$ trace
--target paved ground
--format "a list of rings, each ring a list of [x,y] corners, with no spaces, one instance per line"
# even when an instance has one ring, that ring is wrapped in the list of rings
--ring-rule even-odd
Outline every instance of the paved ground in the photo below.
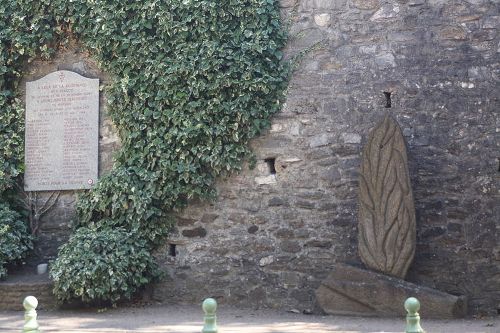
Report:
[[[112,309],[99,312],[95,310],[63,311],[47,311],[39,310],[38,315],[38,321],[43,332],[92,333],[128,332],[145,333],[201,333],[202,321],[202,312],[200,307],[188,306],[157,306]],[[363,332],[404,332],[405,324],[404,318],[398,319],[388,319],[335,316],[321,316],[297,314],[270,310],[262,310],[256,311],[235,309],[221,305],[218,311],[218,321],[220,333],[354,333]],[[494,318],[459,320],[428,320],[422,319],[422,327],[429,333],[500,333],[500,317]],[[23,324],[23,312],[0,312],[0,333],[20,332]]]

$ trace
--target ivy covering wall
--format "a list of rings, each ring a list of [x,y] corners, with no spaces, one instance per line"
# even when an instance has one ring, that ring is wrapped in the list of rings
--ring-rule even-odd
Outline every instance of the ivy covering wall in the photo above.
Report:
[[[167,235],[172,225],[169,213],[186,206],[188,199],[195,197],[208,199],[215,196],[214,181],[217,177],[240,168],[242,160],[249,155],[248,141],[269,126],[271,115],[279,111],[289,69],[281,59],[286,37],[281,25],[279,9],[276,0],[156,0],[134,1],[112,0],[105,1],[93,0],[70,1],[64,0],[0,0],[0,157],[0,200],[7,201],[7,194],[23,171],[24,110],[17,88],[27,62],[37,58],[50,58],[70,37],[79,40],[114,81],[106,90],[109,113],[118,131],[123,146],[116,156],[113,171],[101,178],[94,189],[80,195],[77,205],[78,218],[76,231],[70,242],[82,241],[82,229],[110,234],[109,228],[119,228],[130,237],[142,240],[150,252]],[[67,248],[54,265],[53,276],[63,299],[75,297],[91,300],[119,299],[114,292],[91,292],[95,285],[73,286],[70,276],[61,281],[65,267],[61,261],[80,254]],[[134,289],[149,281],[150,273],[146,269],[143,279],[134,279],[117,288],[128,289],[120,294],[129,296],[129,287]],[[109,274],[92,270],[92,263],[82,259],[87,274]],[[102,239],[96,236],[85,239]]]

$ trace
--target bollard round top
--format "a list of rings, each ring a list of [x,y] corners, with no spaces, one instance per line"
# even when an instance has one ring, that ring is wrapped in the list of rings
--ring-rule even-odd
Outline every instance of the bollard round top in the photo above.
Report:
[[[412,297],[410,297],[405,301],[404,306],[406,310],[409,314],[414,314],[418,312],[420,308],[420,303],[416,298]]]
[[[206,298],[208,299],[205,299],[202,305],[202,308],[205,313],[210,315],[215,314],[217,306],[217,303],[215,299],[211,298]]]
[[[23,304],[23,308],[24,306],[25,310],[29,310],[36,309],[36,308],[38,304],[38,300],[33,296],[28,296],[24,299]]]

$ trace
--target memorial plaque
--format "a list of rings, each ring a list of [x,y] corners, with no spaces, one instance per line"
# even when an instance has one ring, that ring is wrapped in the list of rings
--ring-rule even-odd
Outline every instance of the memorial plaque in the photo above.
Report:
[[[25,191],[85,189],[91,188],[97,180],[98,172],[99,79],[90,79],[70,71],[56,71],[40,79],[26,84],[25,176],[24,183]]]

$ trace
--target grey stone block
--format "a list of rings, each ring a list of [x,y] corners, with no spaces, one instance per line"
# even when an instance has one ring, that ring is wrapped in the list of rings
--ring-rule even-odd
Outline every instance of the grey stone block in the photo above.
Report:
[[[416,297],[421,302],[421,309],[420,314],[424,317],[445,319],[446,318],[460,318],[465,316],[467,308],[465,298],[452,295],[433,289],[421,286],[398,279],[370,271],[361,269],[346,265],[336,264],[332,271],[316,291],[316,300],[321,309],[329,314],[402,317],[405,313],[403,303],[409,297]]]

